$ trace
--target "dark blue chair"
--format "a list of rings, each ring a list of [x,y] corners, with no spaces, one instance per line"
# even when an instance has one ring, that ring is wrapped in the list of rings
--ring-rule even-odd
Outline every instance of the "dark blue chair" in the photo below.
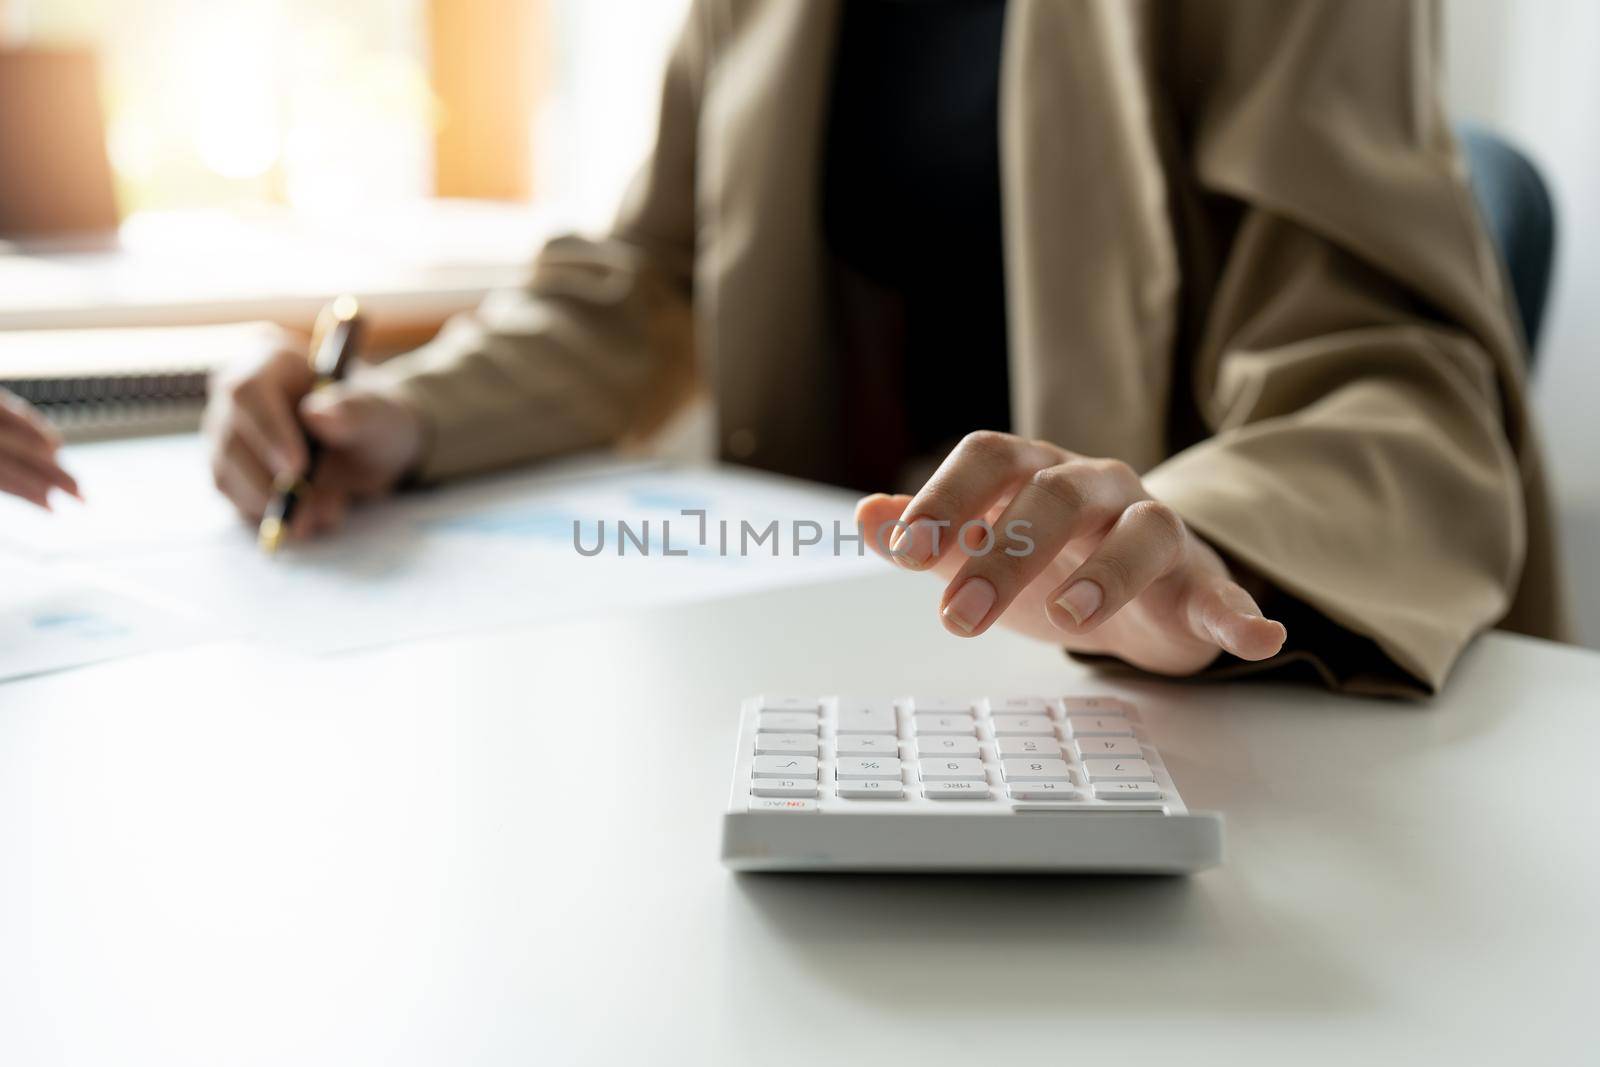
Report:
[[[1530,372],[1533,368],[1554,259],[1556,228],[1554,205],[1546,183],[1532,162],[1499,135],[1477,124],[1462,123],[1456,131],[1469,168],[1473,191],[1489,232],[1501,255],[1528,343]]]

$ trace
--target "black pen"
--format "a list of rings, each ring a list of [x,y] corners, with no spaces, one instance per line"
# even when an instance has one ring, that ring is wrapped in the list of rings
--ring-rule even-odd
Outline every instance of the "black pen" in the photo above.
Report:
[[[312,333],[309,357],[313,377],[312,392],[343,379],[357,349],[363,328],[358,300],[346,294],[337,298],[319,314]],[[267,554],[275,553],[286,537],[294,511],[310,488],[309,483],[314,476],[320,449],[316,438],[307,435],[307,462],[304,476],[281,474],[274,480],[274,495],[263,516],[258,529],[258,546]]]

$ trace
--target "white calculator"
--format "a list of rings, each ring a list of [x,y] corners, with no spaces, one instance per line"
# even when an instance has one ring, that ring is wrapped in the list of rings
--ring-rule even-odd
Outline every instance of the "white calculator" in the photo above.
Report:
[[[1032,871],[1182,874],[1216,865],[1221,859],[1222,821],[1219,813],[1189,812],[1130,703],[1106,696],[866,699],[831,696],[763,696],[743,702],[730,801],[723,826],[722,860],[733,869],[759,871]]]

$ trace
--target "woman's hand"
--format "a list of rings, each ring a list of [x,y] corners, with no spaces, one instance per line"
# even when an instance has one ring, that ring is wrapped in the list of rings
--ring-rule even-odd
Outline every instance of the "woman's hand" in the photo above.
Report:
[[[914,497],[877,495],[861,500],[856,516],[873,547],[910,570],[931,570],[947,583],[939,608],[946,629],[959,636],[978,636],[997,622],[1077,651],[1112,654],[1146,670],[1173,675],[1194,674],[1225,651],[1247,660],[1267,659],[1281,648],[1287,631],[1280,623],[1263,617],[1253,598],[1234,580],[1220,556],[1192,532],[1172,509],[1149,496],[1136,473],[1121,461],[1078,456],[1056,446],[997,432],[977,432],[967,436]],[[993,532],[989,552],[973,555],[986,541],[985,529]]]
[[[285,474],[304,476],[308,466],[307,433],[316,438],[322,450],[309,493],[294,514],[289,536],[300,539],[338,528],[351,502],[387,493],[416,462],[423,447],[422,419],[396,399],[363,385],[359,369],[352,379],[312,392],[313,378],[303,350],[285,336],[267,346],[254,358],[225,369],[213,384],[202,426],[210,444],[214,483],[248,521],[258,522],[272,495],[275,477]]]
[[[0,390],[0,491],[21,497],[46,510],[51,509],[48,497],[51,490],[58,488],[80,499],[81,494],[75,480],[58,463],[56,458],[61,442],[60,436],[41,415],[23,400],[4,390]]]

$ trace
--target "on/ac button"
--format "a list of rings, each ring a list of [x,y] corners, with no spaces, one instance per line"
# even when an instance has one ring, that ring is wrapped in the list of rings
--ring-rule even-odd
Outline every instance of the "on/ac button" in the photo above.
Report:
[[[760,811],[813,812],[817,810],[817,802],[813,799],[785,798],[767,798],[751,797],[749,804],[749,811]]]

